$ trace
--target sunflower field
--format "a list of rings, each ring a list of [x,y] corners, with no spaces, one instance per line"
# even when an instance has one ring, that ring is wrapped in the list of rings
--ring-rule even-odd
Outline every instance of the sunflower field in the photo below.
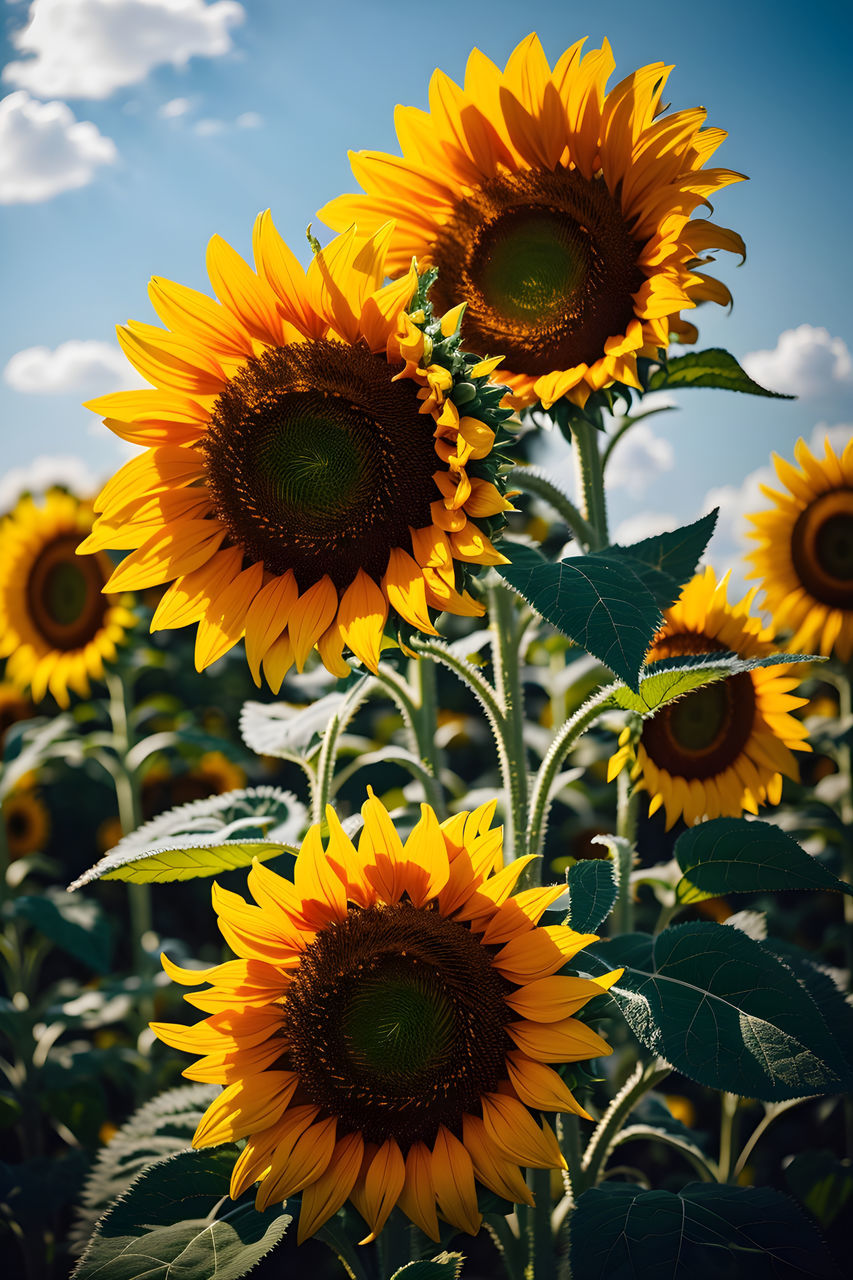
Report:
[[[436,69],[426,108],[396,107],[397,152],[352,151],[352,188],[320,208],[306,247],[287,244],[268,209],[255,219],[248,261],[218,235],[208,242],[206,292],[154,275],[148,293],[159,324],[131,320],[117,329],[132,388],[99,395],[86,406],[133,453],[95,495],[57,486],[19,496],[0,522],[1,919],[0,924],[0,1257],[11,1280],[237,1280],[243,1276],[381,1280],[581,1280],[842,1277],[853,1198],[853,1009],[846,995],[853,952],[853,441],[799,442],[752,513],[746,590],[708,561],[716,510],[655,535],[621,542],[608,526],[608,475],[633,431],[666,408],[662,394],[715,388],[724,431],[727,396],[782,398],[700,334],[703,313],[733,300],[724,277],[747,248],[725,219],[727,189],[744,175],[713,163],[725,135],[701,107],[670,105],[662,61],[630,69],[631,49],[573,42],[550,61],[532,33],[499,66],[474,48],[461,85]],[[571,454],[577,489],[541,461],[544,437]]]

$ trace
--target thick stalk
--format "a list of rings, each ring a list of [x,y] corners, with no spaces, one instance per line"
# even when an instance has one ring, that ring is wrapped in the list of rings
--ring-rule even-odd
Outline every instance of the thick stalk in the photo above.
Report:
[[[437,674],[435,663],[422,657],[411,660],[410,673],[419,695],[413,727],[417,744],[418,754],[435,783],[428,798],[439,819],[443,819],[447,814],[441,778],[445,755],[436,740],[438,725]]]
[[[554,785],[564,759],[574,744],[591,725],[612,706],[611,700],[612,689],[608,688],[601,691],[583,704],[573,716],[562,725],[553,740],[537,772],[529,805],[529,822],[528,853],[541,854],[550,809]]]
[[[527,853],[528,814],[528,788],[527,757],[524,739],[524,699],[520,671],[520,644],[523,630],[518,608],[517,597],[502,585],[490,588],[490,625],[493,635],[492,647],[497,696],[502,705],[508,766],[507,824],[505,834],[505,857],[508,862]]]
[[[382,1280],[390,1280],[395,1273],[411,1261],[411,1240],[408,1221],[399,1209],[394,1209],[377,1239]]]
[[[633,901],[630,874],[636,840],[638,805],[638,793],[632,790],[629,772],[624,768],[617,778],[617,835],[628,844],[617,846],[618,869],[617,884],[617,896],[612,919],[612,927],[614,934],[633,932]]]
[[[508,480],[510,487],[514,485],[526,492],[541,498],[557,513],[582,545],[589,546],[595,539],[595,530],[584,517],[572,501],[537,468],[525,466],[515,466],[509,475]]]
[[[140,787],[137,773],[126,765],[127,755],[134,743],[129,721],[130,703],[128,684],[120,672],[109,672],[106,677],[109,694],[109,708],[117,765],[113,773],[120,823],[123,835],[129,834],[142,824]],[[129,902],[134,960],[139,974],[151,967],[150,958],[143,941],[151,930],[152,920],[150,888],[147,884],[129,885]]]
[[[586,543],[586,550],[595,551],[606,545],[608,540],[606,502],[603,479],[603,470],[598,431],[589,423],[577,419],[572,421],[572,431],[582,504],[583,514],[595,538]]]
[[[527,1273],[531,1280],[556,1280],[556,1263],[551,1216],[550,1170],[534,1169],[529,1172],[529,1184],[535,1198],[535,1204],[528,1214],[528,1227],[529,1261]]]
[[[737,1138],[736,1131],[739,1099],[737,1095],[726,1092],[721,1095],[720,1149],[718,1166],[719,1170],[719,1177],[721,1182],[729,1182],[733,1180],[733,1155]]]
[[[641,1097],[669,1075],[671,1070],[670,1066],[662,1066],[659,1059],[645,1063],[639,1063],[633,1074],[613,1100],[598,1124],[588,1144],[583,1158],[581,1175],[575,1188],[575,1195],[579,1196],[583,1190],[598,1184],[618,1133],[626,1119]]]

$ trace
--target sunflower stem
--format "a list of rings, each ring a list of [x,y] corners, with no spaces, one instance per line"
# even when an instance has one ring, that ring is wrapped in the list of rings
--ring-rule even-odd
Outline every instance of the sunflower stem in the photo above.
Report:
[[[617,1136],[625,1120],[641,1098],[670,1074],[671,1068],[659,1059],[638,1063],[635,1071],[612,1101],[596,1127],[585,1151],[578,1179],[573,1188],[577,1198],[587,1188],[595,1187],[600,1181]]]
[[[541,854],[553,795],[554,785],[563,761],[575,743],[591,725],[611,708],[612,688],[605,688],[588,700],[558,730],[536,774],[529,806],[529,820],[528,853]]]
[[[441,777],[443,765],[443,752],[436,740],[438,724],[437,675],[435,664],[423,658],[415,658],[410,664],[410,671],[419,696],[413,726],[419,756],[434,782],[427,799],[440,819],[446,818],[447,814]]]
[[[733,1160],[736,1138],[739,1099],[737,1095],[725,1091],[721,1096],[720,1147],[718,1166],[720,1182],[728,1183],[734,1179],[733,1167]]]
[[[630,775],[624,768],[617,777],[617,835],[628,842],[628,846],[617,846],[618,867],[617,884],[617,897],[613,912],[612,926],[615,933],[629,933],[633,931],[633,897],[630,879],[631,865],[636,842],[638,811],[638,792],[632,788]]]
[[[535,1204],[528,1212],[529,1265],[527,1273],[531,1280],[556,1280],[556,1264],[551,1217],[551,1205],[552,1201],[550,1179],[551,1173],[550,1169],[534,1169],[529,1172],[529,1182],[535,1198]]]
[[[121,671],[110,671],[105,674],[109,695],[109,711],[118,766],[112,771],[119,814],[119,821],[123,835],[128,835],[141,825],[142,819],[139,779],[135,771],[127,768],[126,759],[134,741],[130,723],[130,690],[127,681]],[[143,975],[151,969],[151,957],[145,946],[145,939],[151,931],[152,919],[150,888],[149,884],[130,884],[128,892],[134,960],[138,974]],[[143,1009],[144,1022],[150,1020]]]
[[[507,825],[505,843],[505,858],[507,862],[522,856],[527,852],[528,806],[528,781],[526,749],[524,739],[524,698],[520,670],[520,647],[524,629],[517,605],[517,597],[500,584],[490,588],[490,628],[492,632],[493,661],[497,696],[502,706],[506,762],[508,766],[504,780],[507,793]]]
[[[556,512],[581,544],[588,546],[595,540],[596,532],[573,502],[541,471],[537,467],[516,465],[509,474],[508,484],[517,486],[523,491],[541,498]]]
[[[585,550],[594,551],[606,545],[608,540],[607,516],[602,461],[597,428],[579,418],[573,418],[572,431],[580,489],[582,497],[582,512],[591,529],[593,537],[585,541]]]
[[[400,1268],[412,1261],[411,1252],[411,1239],[408,1227],[408,1221],[400,1210],[394,1209],[391,1213],[384,1227],[377,1238],[381,1276],[382,1280],[390,1280]]]

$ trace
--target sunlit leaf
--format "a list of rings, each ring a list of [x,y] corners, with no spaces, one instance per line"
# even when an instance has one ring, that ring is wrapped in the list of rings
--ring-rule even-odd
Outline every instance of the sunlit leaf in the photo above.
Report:
[[[655,936],[639,933],[620,936],[586,951],[587,962],[603,972],[623,965],[625,973],[610,991],[638,1039],[681,1073],[709,1087],[771,1102],[837,1091],[847,1087],[849,1073],[814,1001],[789,969],[760,944],[738,930],[703,922],[672,927]]]
[[[568,914],[565,922],[577,932],[582,933],[594,932],[608,916],[616,898],[617,889],[613,863],[602,859],[577,861],[568,871]]]
[[[666,610],[677,600],[681,589],[694,575],[699,561],[714,531],[719,509],[715,510],[686,526],[628,545],[612,544],[596,554],[611,559],[623,559],[627,565],[643,582],[653,596],[659,608]]]

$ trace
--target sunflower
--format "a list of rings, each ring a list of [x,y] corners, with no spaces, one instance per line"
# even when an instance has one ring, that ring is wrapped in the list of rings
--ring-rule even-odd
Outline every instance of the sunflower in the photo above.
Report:
[[[796,780],[800,774],[792,751],[809,751],[806,728],[789,713],[807,700],[790,695],[800,681],[783,667],[765,667],[736,675],[685,695],[644,722],[639,742],[634,747],[630,728],[622,732],[619,748],[609,762],[608,781],[629,764],[638,787],[650,793],[649,814],[664,806],[667,831],[681,815],[691,825],[706,817],[739,817],[745,809],[756,815],[760,804],[780,802],[783,775]],[[727,601],[727,576],[718,583],[711,567],[685,586],[679,599],[664,615],[664,621],[648,652],[646,662],[684,655],[731,651],[744,658],[763,657],[773,653],[772,633],[749,613],[756,589],[734,606]]]
[[[799,468],[774,454],[776,473],[788,492],[781,492],[762,485],[763,492],[775,503],[771,509],[747,517],[756,528],[749,536],[758,540],[758,547],[747,557],[755,567],[749,577],[761,579],[765,605],[778,628],[795,632],[789,646],[795,651],[817,651],[828,656],[835,652],[844,664],[853,655],[853,438],[838,455],[826,438],[824,459],[815,458],[801,438],[795,446],[795,455]]]
[[[320,825],[311,827],[296,859],[292,884],[256,861],[247,880],[256,905],[214,885],[213,900],[222,933],[238,958],[204,971],[181,969],[163,956],[166,972],[184,986],[210,982],[210,990],[184,997],[209,1016],[196,1025],[151,1024],[166,1044],[204,1056],[183,1075],[226,1086],[201,1119],[192,1144],[201,1148],[246,1138],[231,1177],[232,1198],[259,1182],[255,1203],[260,1210],[302,1192],[299,1241],[316,1232],[349,1198],[369,1225],[368,1241],[378,1234],[395,1204],[432,1239],[438,1240],[438,1216],[472,1235],[479,1228],[477,1182],[511,1201],[533,1203],[519,1167],[565,1168],[554,1133],[538,1111],[586,1114],[551,1063],[579,1062],[611,1051],[601,1036],[573,1014],[617,980],[621,970],[594,980],[557,973],[595,936],[578,934],[565,925],[536,927],[543,913],[564,891],[563,885],[512,892],[528,857],[502,868],[502,829],[489,829],[496,802],[440,823],[428,805],[404,844],[382,804],[369,791],[358,847],[352,844],[331,807],[327,808],[328,842],[324,848]]]
[[[154,614],[152,629],[198,624],[194,661],[200,671],[245,637],[248,663],[257,684],[261,667],[275,692],[293,662],[300,671],[314,646],[333,675],[350,674],[342,655],[345,647],[375,671],[387,622],[435,635],[434,611],[479,615],[484,610],[465,590],[469,568],[505,562],[489,539],[510,506],[497,479],[496,427],[508,415],[488,377],[497,361],[465,360],[458,352],[460,308],[438,321],[424,301],[414,263],[403,278],[384,287],[389,226],[360,241],[353,227],[316,254],[306,272],[301,268],[266,212],[257,219],[254,232],[255,271],[218,236],[211,240],[206,263],[219,301],[156,277],[149,288],[154,306],[169,330],[132,322],[117,331],[126,355],[156,389],[110,395],[90,404],[119,436],[149,447],[110,480],[98,499],[99,521],[80,551],[133,548],[110,580],[110,588],[140,588],[171,582]]]
[[[739,234],[690,216],[718,190],[743,176],[725,169],[703,169],[727,134],[704,126],[706,111],[696,108],[666,115],[659,104],[671,68],[659,62],[642,67],[607,93],[605,85],[615,65],[608,42],[581,57],[582,39],[565,52],[551,71],[537,36],[531,33],[514,51],[503,73],[476,48],[469,57],[463,89],[437,69],[429,85],[430,112],[398,106],[395,121],[402,157],[378,152],[350,153],[353,173],[365,191],[332,199],[318,214],[334,229],[356,220],[366,230],[395,218],[388,262],[392,272],[403,271],[412,254],[439,269],[432,295],[440,308],[467,300],[466,340],[475,351],[503,353],[502,378],[511,388],[516,409],[539,400],[547,408],[564,396],[583,407],[589,395],[615,381],[638,387],[637,357],[657,357],[673,335],[694,342],[697,331],[679,315],[703,300],[730,303],[727,287],[700,270],[710,249],[746,253]]]
[[[50,834],[50,820],[48,811],[43,802],[31,788],[17,790],[9,794],[3,802],[2,813],[5,829],[7,846],[10,859],[15,859],[42,850]]]
[[[135,619],[123,596],[102,594],[114,566],[104,553],[82,561],[74,554],[81,537],[92,529],[92,505],[63,492],[51,491],[41,506],[25,496],[0,526],[0,657],[7,657],[6,677],[20,689],[28,689],[33,702],[40,702],[49,691],[63,707],[69,705],[71,691],[88,698],[91,680],[103,679],[105,662],[112,662]]]

